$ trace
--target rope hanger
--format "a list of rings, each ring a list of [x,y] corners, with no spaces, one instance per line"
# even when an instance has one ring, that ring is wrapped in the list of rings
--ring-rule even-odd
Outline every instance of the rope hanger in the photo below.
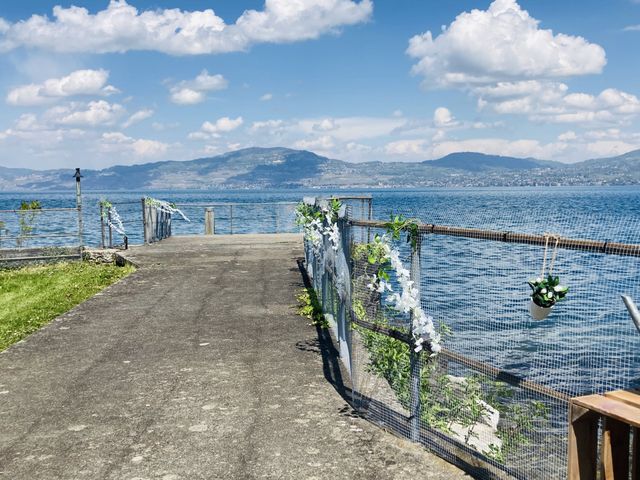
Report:
[[[559,235],[551,233],[544,233],[545,243],[542,271],[541,272],[541,278],[544,279],[545,275],[546,265],[548,252],[549,240],[554,238],[555,243],[550,261],[549,270],[549,275],[552,275],[554,265],[557,254],[558,249],[558,245],[561,237]]]

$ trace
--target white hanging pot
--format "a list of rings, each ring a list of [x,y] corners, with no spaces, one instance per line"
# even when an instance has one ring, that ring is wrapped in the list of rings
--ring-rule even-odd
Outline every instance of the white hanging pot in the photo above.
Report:
[[[553,307],[542,307],[538,305],[531,298],[530,302],[529,309],[531,315],[533,319],[540,321],[546,319],[551,312]]]

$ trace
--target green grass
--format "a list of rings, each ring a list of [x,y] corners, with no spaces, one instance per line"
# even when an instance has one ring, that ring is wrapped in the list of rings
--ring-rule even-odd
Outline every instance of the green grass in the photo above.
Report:
[[[119,267],[112,265],[101,265],[84,262],[70,262],[16,269],[0,270],[0,351],[30,334],[59,315],[67,311],[133,271],[133,266]]]

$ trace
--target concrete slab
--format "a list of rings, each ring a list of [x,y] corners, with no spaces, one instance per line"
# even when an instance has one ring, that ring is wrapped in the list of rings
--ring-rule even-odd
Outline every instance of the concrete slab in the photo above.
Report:
[[[295,292],[303,286],[295,259],[303,254],[299,235],[239,235],[206,237],[175,237],[148,247],[135,247],[126,255],[140,267],[136,273],[100,293],[0,355],[0,478],[10,480],[65,479],[329,479],[464,478],[463,473],[420,448],[390,435],[355,415],[325,375],[333,350],[318,338],[318,332],[295,313]]]

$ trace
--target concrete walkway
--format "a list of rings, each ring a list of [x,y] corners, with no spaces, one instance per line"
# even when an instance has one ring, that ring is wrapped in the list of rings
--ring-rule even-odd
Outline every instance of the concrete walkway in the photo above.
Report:
[[[13,480],[60,479],[370,479],[420,478],[453,479],[464,477],[459,471],[416,446],[396,438],[353,414],[339,392],[340,386],[327,381],[328,364],[336,365],[331,346],[318,339],[318,331],[295,313],[295,292],[303,286],[295,258],[302,256],[300,237],[293,235],[175,237],[152,246],[133,248],[128,255],[141,268],[134,274],[52,322],[48,326],[0,354],[0,478]]]

